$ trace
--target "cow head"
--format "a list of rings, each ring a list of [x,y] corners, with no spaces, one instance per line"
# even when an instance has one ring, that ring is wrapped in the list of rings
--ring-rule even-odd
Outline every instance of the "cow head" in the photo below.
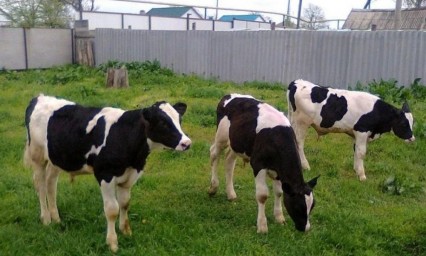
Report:
[[[411,112],[407,103],[405,102],[402,107],[402,109],[398,111],[397,117],[394,120],[392,124],[392,129],[395,134],[396,135],[407,142],[411,142],[415,140],[415,138],[413,134],[413,116]]]
[[[164,147],[182,151],[189,149],[191,141],[183,132],[180,125],[181,121],[181,116],[185,113],[187,106],[183,103],[178,103],[173,106],[166,102],[158,102],[148,108],[142,110],[144,119],[148,122],[146,132],[150,148],[160,147]]]
[[[313,195],[313,189],[317,182],[319,176],[306,183],[300,188],[296,188],[284,182],[282,186],[284,193],[284,204],[286,209],[293,221],[297,230],[302,231],[309,231],[310,227],[309,215],[314,207],[315,203]]]

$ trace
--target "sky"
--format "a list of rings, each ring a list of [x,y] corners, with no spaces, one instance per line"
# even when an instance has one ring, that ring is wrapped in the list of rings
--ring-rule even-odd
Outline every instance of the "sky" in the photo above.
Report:
[[[191,5],[210,6],[215,7],[217,1],[220,7],[236,8],[245,9],[276,12],[283,13],[287,13],[288,2],[289,0],[206,0],[149,0],[155,2],[170,3],[186,5]],[[366,0],[302,0],[302,10],[312,4],[319,6],[323,9],[326,19],[345,19],[351,10],[352,9],[362,9],[366,2]],[[95,3],[98,7],[98,11],[113,12],[139,13],[139,10],[149,11],[152,7],[166,7],[164,6],[158,6],[151,4],[144,4],[132,2],[131,3],[127,2],[110,0],[96,0]],[[371,6],[372,9],[391,9],[395,8],[395,0],[373,0]],[[299,0],[290,0],[290,16],[297,16]],[[277,22],[283,21],[281,16],[266,14],[264,15]],[[207,14],[209,16],[214,16],[214,10],[210,10]],[[219,11],[219,17],[224,14],[230,14],[229,12]],[[202,14],[204,14],[204,10],[202,10]],[[246,13],[238,13],[242,15]],[[236,12],[230,12],[234,14]]]

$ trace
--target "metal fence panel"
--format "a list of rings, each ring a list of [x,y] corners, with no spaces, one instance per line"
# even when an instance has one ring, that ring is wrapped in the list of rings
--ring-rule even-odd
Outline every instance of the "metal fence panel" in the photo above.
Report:
[[[426,33],[421,31],[256,31],[223,32],[203,31],[145,31],[96,29],[96,60],[98,65],[109,60],[133,61],[158,60],[164,65],[173,69],[179,73],[193,73],[207,77],[216,77],[222,80],[240,82],[256,80],[287,83],[294,79],[301,78],[324,85],[345,88],[356,85],[358,81],[364,83],[382,79],[386,80],[395,79],[402,85],[408,85],[416,78],[426,78]]]
[[[72,30],[68,29],[39,29],[33,28],[29,29],[19,28],[0,28],[0,68],[15,70],[34,68],[48,68],[57,65],[72,64],[72,47],[73,42],[72,35]]]
[[[25,47],[24,34],[24,29],[4,28],[0,28],[0,48],[1,46],[0,55],[0,69],[25,69],[26,65]]]

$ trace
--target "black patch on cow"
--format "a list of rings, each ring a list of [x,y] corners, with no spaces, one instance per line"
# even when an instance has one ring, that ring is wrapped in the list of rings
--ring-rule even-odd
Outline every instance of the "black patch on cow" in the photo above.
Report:
[[[230,121],[229,137],[230,139],[231,147],[235,152],[239,153],[244,154],[250,157],[252,153],[253,144],[256,136],[257,118],[259,115],[259,110],[258,106],[261,102],[255,99],[249,98],[235,98],[228,103],[223,111]]]
[[[105,128],[105,120],[102,118],[99,119],[96,125],[89,134],[86,134],[86,128],[89,122],[101,110],[97,108],[87,108],[77,105],[67,105],[54,112],[49,120],[47,130],[48,149],[49,157],[54,165],[55,164],[65,171],[75,171],[81,169],[86,162],[85,154],[88,153],[92,145],[101,145],[103,141]]]
[[[322,119],[320,126],[324,128],[329,128],[333,126],[335,122],[341,120],[348,110],[347,102],[345,98],[342,96],[340,97],[335,94],[331,94],[328,98],[325,105],[322,107],[320,115],[321,115]]]
[[[217,120],[216,126],[218,126],[220,121],[221,121],[224,116],[226,115],[224,106],[225,102],[231,98],[231,95],[225,95],[221,100],[218,105],[217,108],[216,113],[217,117],[216,122]]]
[[[312,87],[311,95],[311,99],[313,103],[320,103],[324,101],[327,97],[328,91],[330,91],[326,88],[321,86],[316,86]]]
[[[32,143],[31,142],[30,129],[30,124],[29,126],[31,116],[38,101],[38,98],[33,98],[30,102],[26,109],[25,116],[25,124],[27,128],[28,144]]]
[[[399,137],[403,139],[408,139],[412,137],[412,131],[403,111],[401,111],[391,105],[387,103],[382,100],[377,100],[374,106],[372,111],[361,116],[357,123],[354,125],[354,130],[361,132],[370,132],[372,133],[370,137],[373,138],[377,134],[381,134],[389,132],[393,129],[394,133]]]
[[[250,161],[254,172],[254,175],[257,176],[258,172],[263,169],[268,169],[276,171],[282,181],[284,180],[292,184],[299,184],[303,183],[303,177],[302,175],[300,158],[298,153],[296,140],[292,127],[288,126],[277,126],[272,128],[264,128],[258,133],[253,147],[253,155]]]
[[[297,87],[295,83],[295,81],[293,81],[289,84],[288,88],[289,94],[289,98],[288,100],[290,101],[293,111],[296,111],[295,96],[295,92],[296,94]]]
[[[145,133],[146,123],[140,110],[125,111],[122,116],[111,127],[107,138],[105,147],[100,151],[99,155],[95,157],[94,166],[95,176],[99,183],[103,180],[109,183],[114,176],[121,176],[127,168],[132,167],[139,171],[143,170],[146,162],[146,159],[150,152]]]

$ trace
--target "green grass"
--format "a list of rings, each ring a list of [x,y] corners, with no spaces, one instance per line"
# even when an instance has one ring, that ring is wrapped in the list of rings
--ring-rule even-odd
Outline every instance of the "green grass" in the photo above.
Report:
[[[226,200],[222,166],[220,190],[216,196],[210,198],[207,193],[210,179],[209,148],[215,133],[215,111],[217,103],[224,94],[234,92],[253,95],[287,112],[284,85],[256,82],[239,84],[200,79],[194,76],[178,76],[159,68],[156,63],[141,65],[130,65],[130,88],[117,90],[104,88],[104,71],[81,67],[69,66],[40,71],[11,72],[7,71],[0,74],[0,255],[111,255],[105,242],[106,224],[99,187],[93,176],[80,176],[71,184],[68,175],[62,173],[58,186],[58,205],[62,223],[43,226],[39,220],[39,203],[32,184],[32,171],[23,167],[22,156],[25,140],[24,113],[29,100],[40,93],[62,97],[85,105],[100,106],[113,106],[130,109],[149,105],[159,100],[166,100],[172,103],[183,101],[189,105],[183,120],[183,128],[193,141],[191,149],[185,152],[157,151],[150,155],[143,176],[133,188],[129,215],[133,232],[131,237],[123,236],[118,230],[119,248],[117,255],[426,255],[426,101],[418,87],[414,97],[407,91],[416,122],[416,143],[407,144],[390,133],[369,144],[365,162],[367,182],[359,182],[352,168],[353,163],[352,138],[341,134],[331,134],[318,139],[311,129],[306,142],[306,154],[313,170],[304,173],[305,180],[321,175],[315,190],[316,206],[311,216],[312,229],[307,234],[296,231],[289,216],[285,213],[287,224],[281,225],[274,223],[271,198],[267,203],[269,234],[261,235],[256,233],[257,206],[254,197],[254,179],[249,165],[239,160],[236,168],[235,185],[238,198],[234,203]]]

